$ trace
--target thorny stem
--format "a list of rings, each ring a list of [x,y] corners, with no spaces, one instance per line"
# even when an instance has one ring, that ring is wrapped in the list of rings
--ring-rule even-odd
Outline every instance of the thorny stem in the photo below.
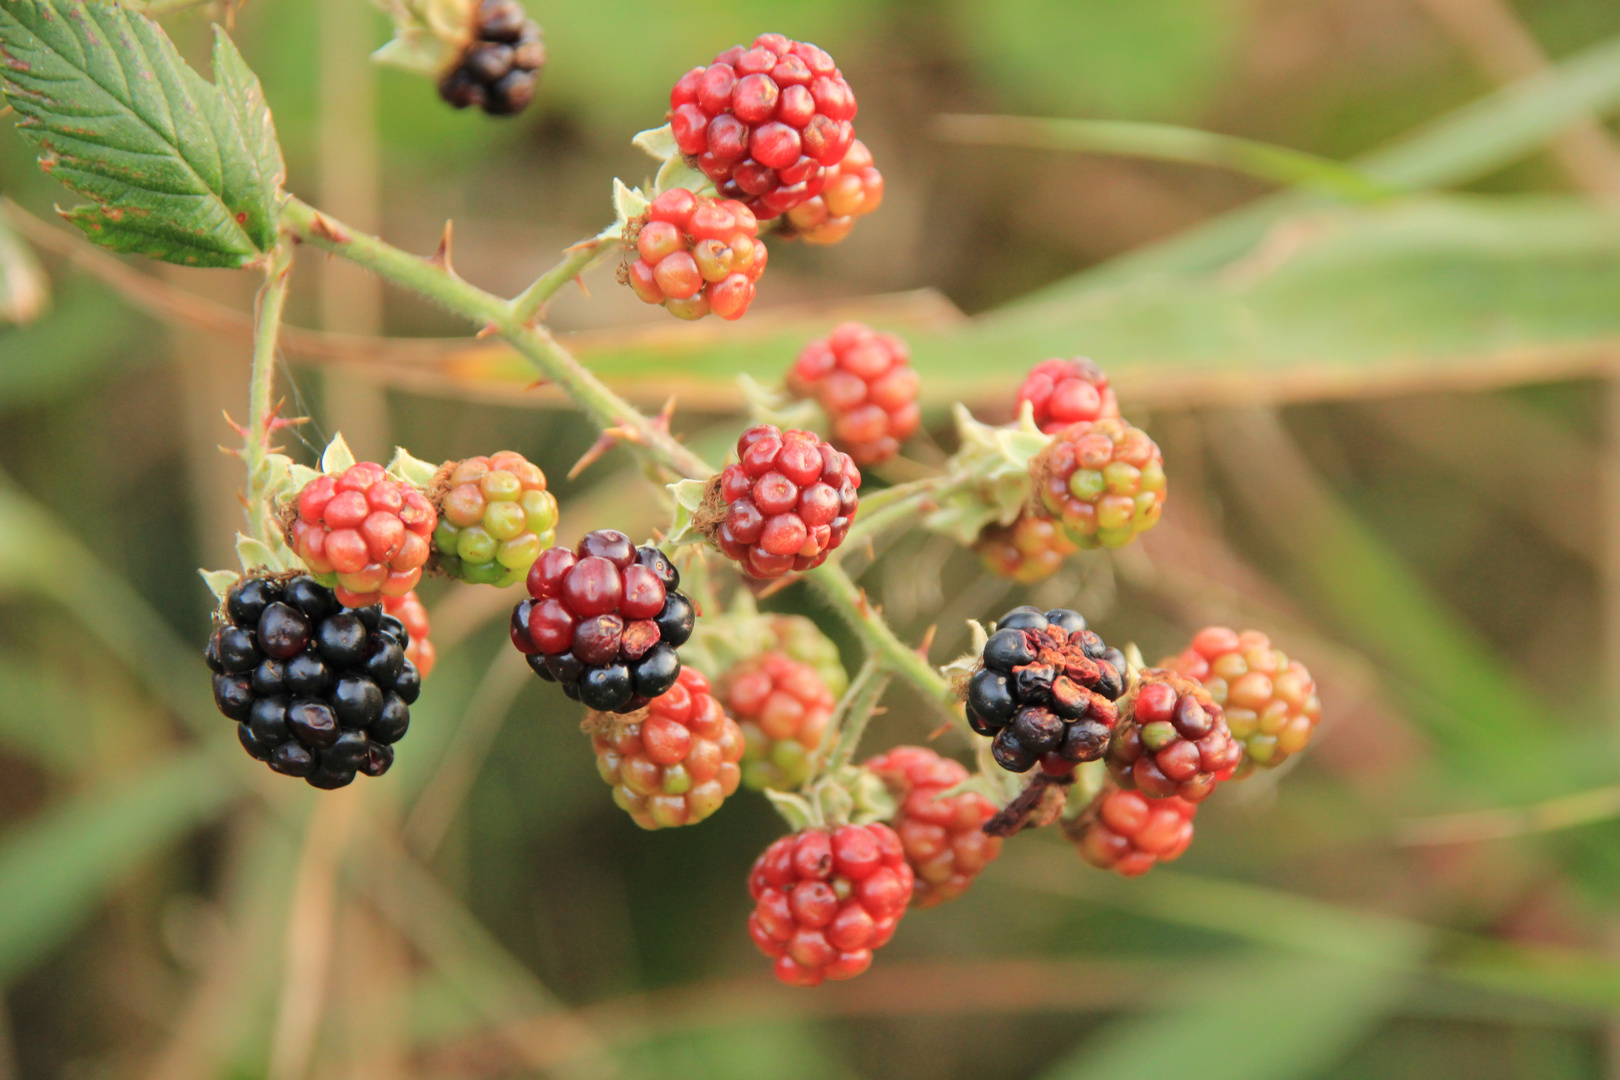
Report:
[[[827,758],[826,771],[834,774],[851,764],[857,747],[872,716],[876,713],[878,704],[889,683],[889,677],[883,664],[874,656],[865,662],[846,692],[828,727],[837,734]]]
[[[618,251],[622,245],[616,230],[611,228],[591,239],[581,242],[569,248],[560,262],[542,275],[512,302],[514,317],[525,323],[533,322],[541,314],[546,303],[569,282]]]
[[[843,550],[857,550],[863,542],[897,523],[913,519],[922,508],[935,501],[952,487],[952,477],[943,474],[892,486],[862,500],[859,514],[846,536]]]
[[[609,389],[561,346],[543,326],[532,325],[519,314],[519,304],[545,292],[541,282],[564,282],[568,258],[515,302],[501,299],[458,278],[441,262],[419,258],[336,221],[290,195],[282,208],[282,226],[304,241],[371,269],[386,280],[420,294],[468,320],[499,333],[521,351],[543,377],[560,386],[601,430],[619,430],[631,449],[674,475],[703,480],[716,471],[696,454]],[[953,721],[960,719],[952,688],[927,660],[900,641],[840,566],[831,561],[804,574],[831,607],[856,630],[869,654],[916,687],[927,700]],[[883,493],[872,496],[882,510]],[[578,257],[590,262],[582,244]]]
[[[247,473],[247,515],[251,537],[270,544],[270,510],[263,491],[269,478],[268,459],[274,414],[272,402],[278,338],[287,295],[292,259],[292,245],[282,241],[270,252],[265,281],[257,296],[248,421],[244,430],[241,454]]]

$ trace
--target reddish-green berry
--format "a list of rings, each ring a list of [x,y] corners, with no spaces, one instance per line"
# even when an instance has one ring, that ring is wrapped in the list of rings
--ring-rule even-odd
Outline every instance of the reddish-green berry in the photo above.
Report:
[[[1197,804],[1175,796],[1149,800],[1142,793],[1110,787],[1098,796],[1082,815],[1066,829],[1081,856],[1092,865],[1128,877],[1140,876],[1158,863],[1172,861],[1180,856],[1192,841]]]
[[[635,235],[637,258],[624,267],[620,277],[645,303],[660,304],[679,317],[693,320],[712,313],[734,321],[745,313],[755,294],[755,285],[764,271],[769,257],[765,245],[757,239],[758,223],[752,211],[740,202],[696,196],[686,189],[672,189],[657,196]]]
[[[1148,668],[1122,703],[1121,721],[1108,746],[1106,758],[1108,770],[1121,787],[1139,791],[1151,798],[1179,797],[1196,804],[1210,795],[1218,783],[1231,778],[1243,759],[1243,746],[1232,738],[1221,707],[1200,683],[1177,672]]]
[[[1043,580],[1057,571],[1065,558],[1078,550],[1053,519],[1025,511],[1009,526],[990,525],[983,530],[974,548],[985,568],[996,575],[1026,584]]]
[[[897,834],[885,824],[846,825],[831,831],[814,827],[775,841],[755,862],[748,884],[756,906],[749,918],[748,929],[758,949],[773,961],[776,978],[789,985],[816,986],[826,979],[850,979],[869,968],[873,951],[889,941],[912,896],[914,877]]]
[[[992,756],[1003,769],[1022,773],[1038,765],[1050,776],[1069,776],[1077,764],[1102,757],[1119,717],[1114,702],[1124,691],[1125,658],[1086,627],[1084,618],[1068,608],[1041,612],[1033,607],[1019,607],[1003,616],[986,642],[979,665],[966,684],[965,714],[974,731],[993,739]]]
[[[1077,423],[1059,431],[1051,444],[1031,461],[1031,474],[1044,508],[1063,525],[1071,540],[1082,548],[1122,547],[1159,521],[1166,495],[1166,481],[1160,449],[1147,434],[1118,418]]]
[[[491,456],[478,456],[445,466],[431,489],[440,518],[433,533],[434,565],[448,575],[470,583],[505,587],[523,580],[542,551],[554,542],[558,513],[556,498],[548,491],[545,473],[516,452],[504,451]]]
[[[822,192],[827,168],[840,164],[853,144],[857,100],[830,55],[812,44],[793,41],[779,34],[761,34],[748,49],[739,44],[719,54],[709,66],[690,69],[671,90],[669,120],[678,148],[713,181],[721,196],[745,202],[761,220],[777,217]]]
[[[887,461],[899,452],[900,443],[916,432],[921,423],[918,402],[919,377],[910,363],[910,349],[897,335],[876,332],[859,322],[839,325],[827,338],[810,341],[801,352],[786,379],[788,390],[798,397],[814,397],[820,402],[832,425],[832,442],[859,466],[865,467]]]
[[[573,550],[556,546],[545,551],[529,571],[526,584],[532,598],[515,606],[510,623],[511,640],[539,677],[559,683],[567,695],[600,712],[629,713],[641,708],[675,684],[682,667],[676,649],[690,638],[695,620],[695,606],[675,588],[680,576],[666,554],[650,546],[636,548],[625,534],[612,530],[600,530],[587,534]]]
[[[849,684],[837,645],[811,620],[803,616],[783,614],[769,614],[764,616],[776,648],[794,660],[812,667],[835,698],[841,697]]]
[[[436,663],[436,650],[428,636],[430,632],[430,623],[427,611],[414,590],[401,597],[384,597],[382,603],[385,614],[397,620],[408,638],[404,656],[417,667],[422,679],[430,675]]]
[[[915,876],[913,905],[924,909],[961,896],[977,875],[1000,854],[1002,839],[986,835],[981,827],[996,813],[996,807],[980,793],[966,791],[942,798],[942,793],[968,779],[968,770],[961,764],[920,746],[899,746],[866,762],[864,767],[883,779],[900,804],[893,825]]]
[[[834,694],[814,668],[773,649],[734,666],[724,677],[725,699],[733,715],[738,718],[746,747],[743,758],[743,782],[752,789],[788,790],[799,786],[809,774],[813,755],[820,747],[836,703]]]
[[[753,577],[767,579],[817,566],[843,541],[857,509],[861,474],[851,458],[821,441],[815,433],[793,430],[784,432],[769,424],[748,429],[737,441],[738,461],[712,480],[701,511],[700,525],[718,548]]]
[[[1119,406],[1106,374],[1091,360],[1080,356],[1069,360],[1049,359],[1036,365],[1027,375],[1017,394],[1017,403],[1031,403],[1035,423],[1047,434],[1054,434],[1075,423],[1121,417]]]
[[[287,541],[314,576],[337,588],[338,598],[346,607],[365,607],[379,602],[383,596],[402,596],[416,587],[429,554],[437,515],[431,503],[416,488],[389,476],[379,464],[358,462],[340,474],[320,476],[308,482],[296,498],[296,513],[286,528]]]
[[[842,161],[826,170],[822,193],[788,211],[783,219],[782,234],[788,238],[800,239],[809,244],[824,245],[836,243],[844,239],[854,227],[855,219],[875,211],[883,201],[884,179],[874,164],[872,154],[860,139],[855,139]]]
[[[622,717],[599,713],[585,721],[593,737],[599,775],[613,787],[613,800],[646,830],[697,824],[714,813],[739,785],[744,736],[710,691],[709,682],[695,669],[684,667],[674,685],[648,703],[644,711]]]
[[[1222,707],[1233,738],[1243,745],[1245,760],[1261,767],[1273,767],[1306,748],[1322,715],[1314,681],[1305,667],[1274,648],[1266,634],[1256,631],[1236,632],[1228,628],[1212,626],[1201,630],[1182,654],[1159,664],[1201,682]]]
[[[526,15],[518,0],[482,0],[474,10],[470,37],[452,68],[439,79],[439,93],[444,100],[459,109],[477,105],[490,115],[504,116],[519,113],[533,100],[538,74],[547,57],[540,26]]]

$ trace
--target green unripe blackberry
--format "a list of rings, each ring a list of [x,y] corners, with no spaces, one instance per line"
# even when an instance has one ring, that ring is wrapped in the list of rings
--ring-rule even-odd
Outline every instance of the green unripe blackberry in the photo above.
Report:
[[[553,544],[558,516],[557,501],[547,489],[545,473],[517,453],[504,451],[488,457],[478,456],[445,466],[431,491],[440,518],[433,534],[433,565],[450,576],[471,583],[505,587],[523,580],[541,552]]]

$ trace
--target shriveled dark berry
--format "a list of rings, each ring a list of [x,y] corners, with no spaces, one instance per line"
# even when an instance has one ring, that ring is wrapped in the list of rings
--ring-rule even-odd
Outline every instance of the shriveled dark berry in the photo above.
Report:
[[[468,49],[462,60],[462,67],[481,81],[493,84],[511,71],[513,66],[513,47],[509,44],[498,42],[486,42],[475,45]]]
[[[488,87],[484,108],[487,113],[498,116],[513,115],[524,110],[533,99],[536,87],[536,76],[532,71],[512,70],[499,80]]]
[[[301,700],[293,703],[286,711],[286,718],[289,729],[299,742],[312,749],[324,749],[334,743],[339,733],[338,721],[333,709],[317,701]]]
[[[369,777],[376,778],[387,772],[394,762],[394,751],[392,746],[380,744],[373,742],[368,749],[366,760],[361,766],[359,771]]]
[[[270,767],[276,772],[295,777],[306,777],[316,768],[316,758],[308,748],[296,741],[287,741],[276,747],[269,759]]]
[[[1066,761],[1077,762],[1097,760],[1105,753],[1111,733],[1109,728],[1094,720],[1083,720],[1068,726],[1058,752]]]
[[[1015,716],[1009,729],[1020,745],[1035,754],[1043,754],[1055,749],[1064,741],[1066,725],[1063,719],[1048,709],[1037,706],[1027,706],[1020,709]]]
[[[1010,728],[1004,728],[994,738],[991,749],[993,758],[1002,768],[1015,773],[1025,772],[1033,767],[1038,759],[1038,755],[1022,745]]]

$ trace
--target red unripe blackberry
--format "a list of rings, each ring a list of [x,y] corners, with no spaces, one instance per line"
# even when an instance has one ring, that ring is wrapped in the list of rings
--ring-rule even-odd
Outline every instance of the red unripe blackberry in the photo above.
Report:
[[[768,251],[758,237],[758,222],[752,211],[740,202],[697,196],[684,189],[671,189],[654,199],[634,238],[638,257],[624,267],[620,277],[647,304],[661,304],[678,317],[695,320],[711,313],[735,321],[745,313],[755,294],[755,285],[767,266]]]
[[[1027,375],[1015,398],[1020,405],[1027,401],[1031,403],[1035,423],[1047,434],[1055,434],[1074,423],[1122,417],[1107,376],[1095,363],[1083,356],[1067,360],[1050,359],[1040,362]]]
[[[884,190],[883,177],[873,163],[873,157],[861,140],[856,139],[840,163],[827,169],[822,193],[786,212],[782,231],[785,237],[803,239],[806,243],[822,245],[836,243],[845,238],[853,228],[856,218],[871,213],[881,204]]]
[[[990,525],[984,529],[974,547],[986,569],[999,576],[1027,584],[1043,580],[1057,571],[1065,558],[1079,550],[1053,519],[1025,511],[1010,526]]]
[[[873,951],[889,941],[912,896],[914,877],[897,834],[885,824],[844,825],[834,830],[811,828],[776,841],[758,858],[749,876],[749,888],[756,905],[748,920],[749,932],[759,950],[774,961],[775,977],[791,986],[816,986],[826,979],[848,979],[869,968]]]
[[[849,455],[840,452],[811,432],[792,430],[784,432],[772,425],[760,425],[746,431],[737,442],[738,463],[727,466],[709,485],[695,523],[725,555],[737,561],[752,577],[767,579],[818,566],[843,540],[857,509],[861,474]]]
[[[687,597],[675,590],[680,576],[666,554],[651,546],[636,548],[625,534],[610,529],[588,533],[573,550],[556,546],[545,551],[530,569],[526,583],[532,598],[515,606],[510,625],[511,640],[540,677],[559,683],[567,695],[600,712],[629,713],[641,708],[674,686],[682,668],[676,651],[692,634],[696,611]]]
[[[1092,865],[1128,877],[1140,876],[1158,863],[1172,861],[1180,856],[1192,842],[1197,804],[1175,796],[1156,799],[1146,798],[1141,792],[1110,788],[1098,796],[1082,815],[1066,828],[1082,858]]]
[[[384,597],[382,603],[385,614],[397,620],[410,641],[405,650],[405,657],[416,665],[421,677],[426,678],[431,672],[436,663],[436,650],[429,638],[430,624],[427,612],[414,590],[401,597]]]
[[[374,606],[346,610],[334,592],[305,574],[245,577],[230,589],[203,657],[212,671],[216,707],[238,725],[239,742],[250,755],[281,774],[300,777],[319,788],[345,787],[359,773],[380,777],[394,762],[393,746],[409,729],[409,707],[420,693],[420,672],[405,653],[412,641],[402,621]]]
[[[1083,617],[1068,608],[1041,612],[1033,607],[1019,607],[1003,616],[984,646],[979,665],[966,682],[965,716],[975,731],[993,739],[992,756],[1003,769],[1023,773],[1038,765],[1050,776],[1069,776],[1077,764],[1103,756],[1119,718],[1114,702],[1125,690],[1125,658],[1088,628]]]
[[[457,109],[478,106],[490,115],[505,116],[521,112],[533,99],[539,71],[546,61],[546,51],[540,25],[527,17],[518,0],[483,0],[474,8],[470,37],[452,67],[441,76],[438,87],[441,97]]]
[[[433,534],[433,565],[450,576],[471,583],[505,587],[521,581],[542,551],[554,542],[559,509],[542,470],[515,452],[505,451],[489,456],[478,456],[444,466],[428,490],[439,515]]]
[[[1158,522],[1166,495],[1166,481],[1160,449],[1146,433],[1121,420],[1112,418],[1074,424],[1057,432],[1052,443],[1031,461],[1031,474],[1044,508],[1063,525],[1071,540],[1082,548],[1121,547]]]
[[[675,685],[626,718],[597,713],[585,722],[593,737],[599,775],[613,787],[613,799],[642,828],[653,829],[695,824],[711,815],[737,789],[744,746],[742,733],[710,691],[709,682],[693,668],[683,666]]]
[[[959,897],[973,880],[1000,853],[1001,839],[984,834],[982,827],[996,812],[996,807],[980,793],[964,792],[941,798],[941,793],[969,779],[967,768],[924,747],[899,746],[864,763],[866,768],[883,779],[900,804],[893,824],[915,876],[913,904],[923,909]]]
[[[856,99],[829,54],[813,45],[792,41],[779,34],[762,34],[749,49],[739,45],[720,53],[711,65],[691,69],[678,80],[671,92],[669,119],[676,143],[689,160],[713,181],[722,197],[744,201],[761,220],[777,217],[822,192],[826,169],[839,164],[853,145]]]
[[[1139,791],[1151,798],[1179,797],[1195,803],[1207,798],[1218,783],[1231,777],[1244,758],[1242,745],[1232,738],[1221,707],[1201,684],[1176,672],[1147,668],[1134,689],[1122,700],[1121,721],[1108,745],[1106,761],[1110,773],[1121,787]]]
[[[1197,633],[1187,651],[1159,665],[1199,681],[1222,707],[1233,738],[1243,745],[1246,760],[1261,767],[1274,767],[1307,746],[1322,714],[1315,684],[1306,667],[1272,647],[1269,637],[1259,631],[1236,632],[1226,627],[1208,627]]]
[[[859,322],[839,325],[827,338],[813,340],[805,346],[785,379],[790,392],[799,397],[816,397],[832,424],[832,442],[859,466],[875,465],[896,456],[901,442],[913,435],[921,424],[917,399],[920,378],[909,362],[910,348],[896,335],[876,332]]]
[[[336,588],[339,601],[349,607],[369,607],[386,596],[403,596],[417,585],[430,551],[430,539],[438,516],[430,502],[414,487],[387,474],[379,464],[361,462],[336,475],[322,475],[308,482],[296,498],[295,511],[285,529],[287,541],[313,575]]]
[[[725,699],[733,715],[737,717],[746,744],[742,762],[744,784],[753,789],[792,790],[807,778],[815,751],[819,749],[836,704],[835,695],[815,668],[773,649],[734,666],[724,677]]]

